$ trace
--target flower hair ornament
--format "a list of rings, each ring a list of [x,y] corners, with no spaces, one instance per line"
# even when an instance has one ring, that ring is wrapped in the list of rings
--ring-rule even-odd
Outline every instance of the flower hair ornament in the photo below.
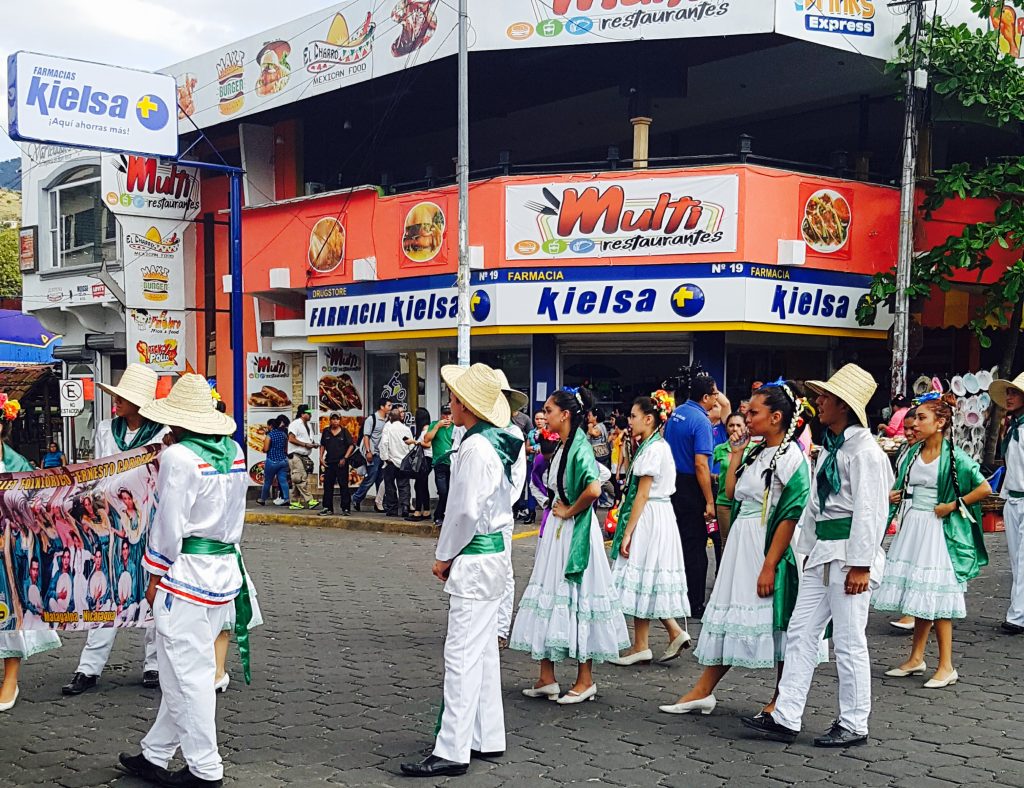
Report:
[[[580,391],[579,387],[562,386],[562,390],[572,395],[575,399],[579,405],[582,411],[584,406],[582,397],[579,392]]]
[[[560,435],[556,432],[545,429],[541,429],[539,433],[539,439],[552,442],[560,442]]]
[[[650,395],[662,422],[666,422],[674,410],[675,406],[674,397],[663,389],[658,389]]]
[[[0,392],[0,409],[2,409],[2,418],[6,421],[14,421],[18,416],[21,409],[20,402],[14,399],[10,399],[6,393]]]

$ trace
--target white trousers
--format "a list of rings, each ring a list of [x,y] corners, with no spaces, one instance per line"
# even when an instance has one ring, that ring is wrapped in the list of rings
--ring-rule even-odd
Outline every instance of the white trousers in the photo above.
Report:
[[[229,613],[230,605],[211,607],[191,603],[158,589],[155,601],[154,616],[162,698],[155,722],[142,742],[142,751],[148,761],[165,768],[179,747],[190,771],[196,776],[210,781],[223,778],[223,767],[217,744],[214,641],[219,634]]]
[[[859,735],[867,735],[871,703],[871,677],[866,632],[871,595],[870,590],[853,596],[845,593],[846,575],[839,560],[828,564],[809,568],[804,572],[796,604],[788,627],[784,668],[773,718],[779,723],[794,730],[800,730],[802,717],[814,671],[818,663],[818,653],[823,632],[829,620],[833,622],[833,636],[838,676],[839,722],[845,728]],[[824,585],[825,566],[829,567],[829,583]]]
[[[109,659],[119,628],[113,627],[90,629],[76,671],[89,676],[98,677]],[[143,671],[158,671],[155,625],[143,629],[144,635],[144,656]]]
[[[1024,498],[1010,498],[1005,501],[1003,515],[1012,581],[1008,611],[1006,615],[1006,621],[1024,627]]]
[[[433,752],[437,756],[457,763],[470,763],[471,749],[486,752],[504,751],[506,746],[496,621],[500,600],[481,600],[450,596],[448,627],[444,651],[444,708]]]
[[[513,524],[502,530],[506,552],[508,556],[506,580],[497,615],[497,636],[508,639],[511,629],[515,588],[514,572],[511,560],[512,540],[512,532],[515,524]]]

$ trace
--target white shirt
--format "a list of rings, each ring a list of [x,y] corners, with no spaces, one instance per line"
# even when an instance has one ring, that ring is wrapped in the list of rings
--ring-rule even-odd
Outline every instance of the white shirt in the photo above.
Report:
[[[1005,454],[1005,476],[1001,487],[1000,496],[1004,499],[1009,499],[1009,491],[1024,492],[1024,428],[1022,428],[1022,435],[1016,440],[1010,441]]]
[[[382,462],[390,462],[396,465],[400,465],[402,461],[412,448],[412,445],[404,443],[406,439],[412,440],[412,433],[408,426],[401,421],[393,422],[389,421],[385,426],[382,433],[379,446],[379,452]]]
[[[648,445],[633,463],[632,474],[638,478],[648,476],[653,478],[649,495],[651,499],[668,499],[675,491],[675,483],[676,471],[671,449],[665,440],[661,439]]]
[[[296,418],[289,424],[288,433],[304,444],[315,444],[315,439],[306,421],[301,418]],[[289,442],[286,448],[286,453],[290,454],[294,453],[306,456],[310,455],[311,449]]]
[[[511,496],[510,507],[514,508],[516,503],[519,499],[522,490],[526,480],[527,466],[525,448],[525,441],[524,434],[519,426],[511,422],[505,429],[505,432],[519,440],[524,442],[519,454],[514,463],[512,469]]]
[[[112,419],[107,419],[100,422],[96,430],[94,441],[94,459],[111,456],[122,453],[114,438],[112,430]],[[164,426],[158,434],[152,439],[152,443],[159,443],[168,432],[168,428]],[[127,430],[125,434],[125,441],[130,444],[137,434],[139,430]]]
[[[157,488],[160,503],[151,529],[143,562],[149,573],[162,577],[159,588],[194,603],[212,606],[227,604],[238,594],[242,581],[236,556],[181,555],[182,540],[189,535],[238,545],[242,535],[248,479],[243,451],[237,446],[234,464],[228,473],[220,474],[184,445],[176,444],[161,452]]]
[[[454,559],[445,588],[446,592],[454,596],[485,600],[498,599],[504,591],[507,567],[510,557],[508,552],[474,556],[460,556],[461,552],[477,534],[495,533],[513,525],[511,503],[514,491],[496,451],[484,435],[475,435],[463,440],[458,453],[452,456],[450,487],[444,522],[435,553],[437,560],[446,561]]]
[[[889,501],[888,496],[894,481],[894,475],[888,459],[871,433],[862,426],[850,426],[845,431],[845,441],[838,453],[838,466],[841,482],[840,489],[826,500],[824,512],[820,512],[817,493],[817,469],[828,455],[828,450],[821,448],[811,483],[810,500],[802,516],[798,551],[809,556],[805,569],[838,560],[844,567],[871,567],[871,581],[880,582],[884,570],[885,556],[881,543],[888,523]],[[851,533],[847,540],[818,541],[815,529],[815,522],[852,517]]]

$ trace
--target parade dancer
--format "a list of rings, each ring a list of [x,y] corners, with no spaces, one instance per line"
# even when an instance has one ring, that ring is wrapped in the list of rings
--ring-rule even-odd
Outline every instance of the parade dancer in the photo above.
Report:
[[[888,460],[868,428],[866,407],[877,386],[869,374],[855,364],[846,364],[829,381],[808,381],[806,386],[817,394],[818,417],[826,432],[813,479],[810,500],[801,520],[797,551],[807,555],[803,577],[787,632],[785,664],[774,711],[740,719],[743,724],[776,740],[790,743],[797,737],[818,656],[821,637],[831,618],[839,684],[839,715],[829,731],[813,740],[816,747],[843,747],[866,743],[871,701],[870,661],[866,638],[871,589],[878,587],[886,560],[881,544],[888,521],[889,498],[894,475]]]
[[[981,525],[980,501],[992,491],[977,462],[945,438],[953,424],[954,395],[932,392],[916,400],[915,430],[922,440],[899,463],[896,485],[897,499],[892,503],[890,519],[904,502],[900,528],[888,551],[884,579],[872,598],[876,610],[894,611],[915,617],[914,637],[910,657],[899,666],[886,672],[886,676],[901,677],[923,674],[927,669],[923,656],[933,621],[939,648],[939,666],[924,688],[942,688],[956,683],[959,677],[952,663],[952,619],[966,617],[965,594],[967,581],[976,577],[988,562]]]
[[[1024,373],[1020,373],[1013,381],[998,379],[990,384],[989,393],[995,403],[1006,410],[1009,419],[1001,446],[1005,467],[1005,474],[1001,489],[1001,496],[1004,500],[1003,517],[1012,578],[1009,607],[1001,626],[1004,631],[1014,635],[1024,633],[1024,437],[1021,433],[1024,426]]]
[[[494,370],[481,363],[468,368],[445,364],[440,373],[451,394],[452,420],[466,431],[456,454],[452,456],[451,481],[444,522],[436,550],[433,574],[444,582],[450,601],[444,656],[445,669],[443,701],[432,754],[419,763],[401,763],[401,771],[408,776],[433,777],[461,775],[467,771],[471,756],[495,757],[505,750],[505,732],[501,691],[497,620],[510,562],[502,530],[512,527],[513,468],[522,452],[522,443],[503,429],[510,423],[510,409]]]
[[[158,378],[154,371],[140,364],[132,363],[126,369],[116,386],[101,383],[97,386],[112,396],[116,414],[114,418],[101,421],[96,430],[94,457],[98,459],[158,442],[167,434],[167,428],[142,416],[139,409],[155,400]],[[96,686],[99,677],[110,656],[119,628],[111,627],[91,628],[72,681],[61,688],[64,696],[76,696]],[[147,688],[160,687],[156,652],[154,627],[144,627],[144,656],[142,685]]]
[[[154,401],[141,410],[144,417],[169,426],[176,442],[161,454],[157,488],[161,504],[151,530],[144,563],[151,575],[146,596],[153,608],[162,695],[156,720],[141,744],[141,755],[120,754],[119,761],[128,772],[164,786],[222,786],[223,766],[217,745],[214,643],[235,605],[236,632],[245,678],[249,682],[248,633],[252,610],[239,548],[243,527],[248,480],[242,448],[230,437],[237,429],[234,420],[214,408],[206,380],[201,375],[185,374],[177,381],[166,399]],[[166,766],[180,747],[187,766],[176,772],[168,772]]]

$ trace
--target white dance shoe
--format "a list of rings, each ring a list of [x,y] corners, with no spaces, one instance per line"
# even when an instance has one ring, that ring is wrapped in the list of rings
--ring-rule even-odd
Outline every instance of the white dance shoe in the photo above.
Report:
[[[225,673],[223,677],[215,682],[215,693],[222,693],[226,692],[230,682],[230,678],[229,674]]]
[[[594,699],[597,694],[597,686],[595,682],[581,693],[570,691],[565,695],[557,699],[557,703],[561,705],[567,705],[580,703]]]
[[[653,653],[649,648],[632,654],[607,660],[611,664],[619,666],[629,666],[637,664],[649,664],[653,659]]]
[[[713,712],[717,704],[716,697],[712,694],[704,698],[676,704],[659,706],[659,709],[663,712],[671,714],[688,714],[694,712],[699,712],[704,715],[708,715]]]
[[[905,631],[913,631],[915,628],[915,622],[905,623],[898,619],[889,621],[889,625],[894,628]]]
[[[924,674],[927,669],[927,666],[925,662],[921,662],[920,664],[909,669],[905,670],[899,667],[894,668],[886,671],[884,675],[891,677],[896,677],[919,676]]]
[[[17,702],[20,692],[20,688],[17,686],[15,691],[14,696],[11,701],[4,703],[0,703],[0,712],[4,712],[9,710],[13,708]]]
[[[671,661],[675,659],[679,656],[682,649],[688,649],[691,644],[691,638],[687,631],[683,630],[680,635],[673,639],[666,651],[659,657],[658,662],[663,663]]]
[[[930,689],[944,688],[956,684],[959,677],[958,672],[954,670],[951,674],[944,679],[931,679],[924,683],[923,687]]]
[[[539,688],[530,687],[521,691],[523,695],[530,698],[547,698],[551,700],[556,700],[560,694],[560,687],[558,683],[552,683]]]

